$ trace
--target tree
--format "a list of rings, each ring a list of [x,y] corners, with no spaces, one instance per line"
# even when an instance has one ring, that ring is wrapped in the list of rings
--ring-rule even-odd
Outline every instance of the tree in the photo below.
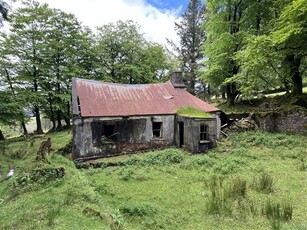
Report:
[[[8,47],[10,47],[8,54],[14,62],[14,72],[16,73],[18,82],[27,93],[25,95],[30,103],[36,118],[37,129],[36,130],[37,133],[43,133],[41,121],[41,105],[45,103],[46,101],[42,87],[43,73],[43,67],[44,59],[42,55],[47,43],[45,37],[47,30],[46,30],[51,12],[47,5],[40,6],[37,2],[27,2],[27,7],[18,9],[11,19],[11,26],[10,33],[5,38],[7,43],[9,43]]]
[[[175,48],[179,52],[181,63],[181,67],[188,83],[188,88],[191,93],[195,94],[195,86],[196,80],[198,76],[198,71],[200,68],[200,61],[203,57],[201,50],[201,46],[205,40],[205,30],[202,25],[205,20],[206,7],[201,0],[190,0],[187,8],[183,15],[182,15],[180,23],[175,23],[175,28],[180,39],[180,46]]]
[[[80,24],[73,15],[65,13],[59,10],[49,8],[47,4],[41,5],[37,2],[28,1],[24,8],[18,9],[16,13],[12,16],[10,33],[1,35],[7,47],[6,51],[9,61],[4,64],[6,70],[10,66],[11,71],[14,75],[13,79],[14,83],[18,85],[18,97],[30,103],[24,106],[32,108],[36,118],[37,128],[37,133],[42,133],[41,116],[42,111],[53,122],[53,129],[62,129],[62,120],[64,119],[67,126],[70,126],[71,110],[71,80],[73,76],[90,75],[90,69],[93,65],[88,57],[93,55],[87,55],[87,50],[92,48],[88,30],[83,30]]]
[[[255,92],[269,88],[284,87],[287,91],[291,89],[293,96],[300,96],[302,93],[302,80],[304,72],[306,68],[306,56],[307,52],[306,43],[306,26],[307,12],[306,1],[301,0],[289,1],[280,1],[276,0],[271,2],[270,6],[266,5],[263,9],[272,9],[266,13],[266,20],[259,20],[258,26],[262,29],[257,33],[249,34],[247,41],[241,51],[237,52],[236,58],[241,64],[241,71],[232,79],[241,85],[240,90],[246,94]]]
[[[307,27],[307,4],[306,0],[294,0],[287,3],[283,8],[282,12],[278,18],[271,34],[270,35],[274,45],[278,54],[284,56],[285,65],[288,67],[288,74],[292,82],[292,94],[295,96],[302,96],[302,80],[304,71],[306,68],[307,44],[306,45],[307,37],[306,29]]]
[[[43,75],[41,85],[47,96],[47,106],[44,106],[44,110],[53,123],[53,129],[62,129],[62,119],[65,119],[66,126],[70,126],[71,108],[70,102],[71,96],[71,82],[73,76],[79,76],[82,72],[78,66],[81,61],[82,63],[82,58],[79,54],[83,50],[86,49],[85,44],[87,38],[83,35],[81,26],[74,15],[65,13],[56,9],[51,9],[51,11],[46,28],[46,33],[45,38],[47,43],[45,48],[42,50],[43,64]],[[57,124],[55,128],[55,120]]]
[[[8,13],[10,8],[8,4],[2,0],[0,0],[0,23],[2,26],[2,21],[4,20],[8,20]]]
[[[20,97],[21,91],[17,87],[15,82],[13,78],[14,73],[12,71],[12,66],[6,54],[7,49],[6,45],[4,41],[0,41],[0,86],[1,84],[0,91],[0,124],[10,125],[14,124],[14,125],[18,122],[21,124],[25,134],[27,134],[27,130],[25,126],[26,120],[26,116],[23,110],[25,106],[25,102],[21,96]],[[4,135],[0,129],[0,140],[4,140]]]
[[[203,77],[216,87],[224,86],[227,96],[227,101],[229,105],[234,105],[235,99],[239,93],[237,83],[228,79],[238,74],[240,68],[239,64],[235,58],[235,54],[241,49],[243,40],[245,36],[245,32],[241,28],[243,24],[244,12],[248,5],[248,1],[237,0],[219,1],[212,0],[208,2],[207,22],[205,22],[205,26],[207,34],[207,39],[203,46],[203,50],[205,57]]]
[[[158,80],[155,76],[157,74],[163,75],[168,67],[167,63],[166,54],[163,48],[159,45],[146,41],[142,34],[140,34],[138,25],[132,21],[119,21],[115,23],[110,23],[98,28],[98,34],[96,38],[97,44],[95,48],[97,58],[97,62],[95,70],[96,78],[105,81],[129,84],[134,84],[154,82]]]

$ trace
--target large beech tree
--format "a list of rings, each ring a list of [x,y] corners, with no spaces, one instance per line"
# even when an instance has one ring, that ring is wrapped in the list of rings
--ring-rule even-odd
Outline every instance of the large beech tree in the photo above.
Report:
[[[101,80],[129,84],[148,83],[157,81],[163,78],[169,68],[169,63],[167,59],[167,55],[164,49],[161,45],[147,41],[139,31],[139,25],[132,21],[120,21],[104,25],[98,28],[98,33],[96,38],[97,44],[95,48],[96,51],[97,61],[95,72],[96,78]]]
[[[240,93],[249,96],[253,96],[261,91],[268,89],[283,87],[292,92],[293,96],[300,96],[302,93],[302,84],[306,67],[306,31],[307,7],[306,0],[280,1],[282,0],[209,0],[208,5],[207,21],[204,25],[207,32],[207,39],[204,45],[205,65],[203,77],[213,83],[217,87],[226,87],[228,104],[233,105],[236,96]]]

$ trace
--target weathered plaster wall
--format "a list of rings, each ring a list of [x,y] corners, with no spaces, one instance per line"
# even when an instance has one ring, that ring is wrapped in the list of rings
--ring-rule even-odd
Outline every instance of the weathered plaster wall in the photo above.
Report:
[[[139,116],[123,118],[124,117],[94,118],[86,118],[74,117],[74,128],[73,132],[74,136],[74,159],[81,158],[101,157],[129,153],[135,151],[174,145],[174,123],[175,115],[164,115],[159,116]],[[117,133],[112,137],[112,141],[103,143],[102,144],[101,139],[102,132],[100,131],[104,125],[110,125],[114,126],[114,133]],[[162,122],[162,128],[163,138],[153,138],[152,125],[153,120],[155,122]]]
[[[217,128],[217,119],[215,118],[195,118],[179,116],[177,118],[178,123],[179,122],[183,122],[184,124],[184,147],[191,151],[192,152],[202,152],[209,149],[209,148],[216,147],[216,141],[219,134],[219,130]],[[210,143],[200,143],[200,125],[202,124],[207,125],[209,128],[209,137]],[[178,133],[179,128],[177,124],[177,131],[176,142],[178,146],[179,140],[179,131]]]

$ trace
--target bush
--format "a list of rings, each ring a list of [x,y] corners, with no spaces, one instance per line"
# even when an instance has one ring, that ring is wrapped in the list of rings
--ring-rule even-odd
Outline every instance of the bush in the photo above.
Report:
[[[28,174],[25,174],[16,178],[14,185],[16,188],[19,187],[24,187],[29,184],[34,183],[40,184],[44,184],[48,182],[55,181],[59,180],[64,177],[65,173],[65,168],[61,167],[57,167],[59,168],[41,168],[34,170]]]
[[[151,216],[157,214],[158,211],[157,208],[156,208],[149,204],[144,204],[140,203],[142,204],[126,204],[120,207],[120,211],[123,213],[132,217],[136,217]]]
[[[124,168],[124,169],[120,171],[121,179],[125,181],[127,181],[131,179],[134,173],[134,171],[132,169],[128,168]]]
[[[241,166],[246,165],[246,160],[236,156],[228,156],[228,157],[222,160],[217,161],[215,165],[213,167],[214,171],[225,175],[228,174],[236,172],[240,169]]]

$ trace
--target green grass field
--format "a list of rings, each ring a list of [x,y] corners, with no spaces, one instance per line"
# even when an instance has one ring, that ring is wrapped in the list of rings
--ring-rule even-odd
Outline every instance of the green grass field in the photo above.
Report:
[[[0,142],[0,165],[2,173],[0,180],[0,229],[277,229],[300,230],[307,229],[307,187],[306,183],[307,161],[307,149],[306,134],[290,134],[251,132],[231,134],[229,138],[220,142],[217,149],[201,155],[193,155],[178,149],[173,148],[134,155],[110,158],[100,161],[99,168],[77,169],[73,163],[58,152],[71,140],[71,133],[67,131],[51,134],[53,150],[49,159],[51,164],[38,163],[34,161],[39,144],[42,140],[33,138],[12,142]],[[15,175],[7,181],[3,179],[7,172],[9,165],[14,165]],[[54,169],[65,168],[65,176],[60,178]],[[35,177],[43,168],[47,173]],[[107,165],[119,165],[111,167]]]

